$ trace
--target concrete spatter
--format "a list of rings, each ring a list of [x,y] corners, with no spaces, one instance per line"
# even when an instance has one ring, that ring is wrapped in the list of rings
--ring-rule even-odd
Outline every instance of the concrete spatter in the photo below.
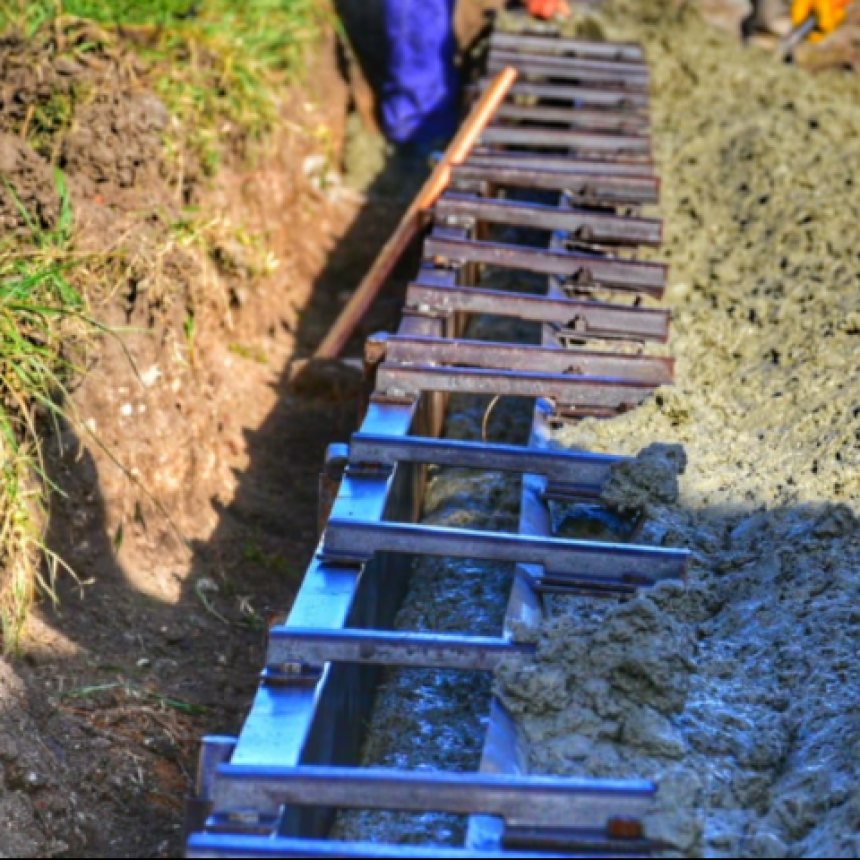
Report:
[[[580,775],[660,778],[680,817],[649,824],[680,847],[679,854],[724,857],[860,857],[860,685],[852,663],[860,640],[860,417],[857,366],[860,355],[860,268],[856,229],[860,207],[860,82],[849,76],[813,78],[742,48],[702,24],[688,6],[654,0],[618,1],[600,19],[608,36],[644,41],[654,73],[653,120],[668,236],[660,257],[672,263],[673,351],[679,358],[677,383],[635,412],[611,421],[585,421],[558,434],[559,443],[600,452],[635,454],[657,440],[684,446],[689,462],[677,501],[650,503],[640,540],[693,551],[687,591],[665,586],[624,605],[556,604],[535,665],[501,673],[499,691],[517,708],[530,741],[533,770]],[[543,692],[528,696],[525,680]]]

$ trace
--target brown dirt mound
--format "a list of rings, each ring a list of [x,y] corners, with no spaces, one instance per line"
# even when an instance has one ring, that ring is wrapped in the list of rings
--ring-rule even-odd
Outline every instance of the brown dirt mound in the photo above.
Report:
[[[0,188],[0,217],[9,228],[28,226],[8,187],[12,187],[38,229],[53,228],[57,213],[57,183],[54,168],[65,173],[77,219],[78,233],[76,240],[92,252],[115,250],[116,240],[126,225],[111,224],[111,218],[96,210],[116,207],[119,214],[140,210],[149,205],[172,206],[177,197],[168,192],[166,180],[169,171],[164,161],[164,135],[169,119],[166,107],[144,84],[146,69],[131,52],[97,41],[92,52],[75,54],[77,43],[94,37],[85,30],[73,28],[26,40],[12,34],[0,42],[0,130],[3,134],[0,155],[4,188]],[[181,200],[192,194],[198,172],[191,154],[188,167],[182,177]],[[94,221],[93,230],[86,230],[87,221]]]
[[[155,178],[159,175],[163,150],[162,135],[169,121],[168,113],[162,102],[150,92],[113,91],[99,93],[94,100],[77,111],[74,124],[63,146],[61,165],[81,182],[88,181],[93,192],[101,183],[123,188],[129,188]]]
[[[38,229],[49,230],[55,227],[59,213],[59,200],[55,178],[49,164],[17,137],[0,131],[0,213],[0,231],[11,232],[27,228],[32,224]]]

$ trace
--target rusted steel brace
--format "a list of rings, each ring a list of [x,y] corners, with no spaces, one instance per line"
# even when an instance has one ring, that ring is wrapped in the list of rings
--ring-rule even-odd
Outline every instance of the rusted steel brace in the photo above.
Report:
[[[330,521],[322,546],[322,558],[330,564],[363,565],[379,552],[481,559],[493,561],[543,565],[547,577],[574,584],[578,582],[628,585],[648,587],[665,580],[685,579],[689,555],[687,551],[661,548],[531,536],[388,522],[369,522],[335,518]]]
[[[574,252],[560,252],[499,243],[452,239],[430,236],[424,243],[424,258],[439,267],[476,264],[504,269],[522,270],[564,278],[569,286],[579,289],[601,288],[606,290],[642,294],[657,299],[662,298],[665,289],[668,267],[663,264],[637,261],[607,256]]]
[[[605,110],[590,110],[552,107],[552,106],[506,103],[499,108],[494,125],[515,122],[535,122],[550,126],[556,125],[571,128],[583,128],[595,131],[610,131],[622,133],[647,134],[650,127],[649,117],[621,112],[617,113]]]
[[[573,500],[598,498],[610,477],[613,468],[628,458],[615,456],[558,450],[552,450],[424,437],[390,437],[356,432],[352,438],[349,448],[349,474],[354,475],[372,475],[391,472],[395,465],[403,463],[431,464],[483,471],[510,472],[542,476],[546,482],[544,493],[545,498]]]
[[[275,627],[270,632],[267,661],[269,665],[297,664],[320,667],[329,662],[344,662],[368,665],[447,669],[467,671],[495,671],[503,661],[516,657],[534,656],[535,647],[498,638],[431,633],[345,629],[336,630],[300,629],[289,627]]]
[[[495,31],[490,40],[494,48],[523,52],[532,52],[538,55],[563,55],[575,57],[615,60],[629,63],[638,62],[644,65],[645,57],[643,48],[635,43],[615,42],[609,41],[605,42],[534,35]]]
[[[407,290],[407,308],[418,312],[446,316],[455,313],[484,314],[555,324],[570,334],[583,340],[594,339],[667,342],[669,333],[670,313],[665,310],[570,299],[559,299],[487,289],[459,287],[442,287],[430,284],[414,283]]]
[[[621,216],[585,209],[560,209],[555,206],[483,198],[471,195],[449,193],[441,197],[435,208],[436,218],[466,220],[548,231],[563,231],[574,239],[605,245],[644,246],[656,247],[662,242],[663,226],[660,220]]]
[[[668,357],[614,352],[602,352],[510,343],[412,336],[403,336],[381,333],[371,337],[366,346],[366,363],[376,367],[384,361],[398,365],[438,365],[575,375],[579,376],[610,377],[646,383],[653,386],[672,384],[674,360]]]

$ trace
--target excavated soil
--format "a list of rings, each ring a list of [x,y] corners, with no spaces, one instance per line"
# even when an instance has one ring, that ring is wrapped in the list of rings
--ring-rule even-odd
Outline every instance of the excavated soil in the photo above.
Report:
[[[79,231],[93,208],[124,213],[141,208],[144,200],[173,208],[174,202],[166,187],[169,172],[163,158],[163,134],[171,118],[162,102],[140,82],[147,68],[129,53],[117,54],[103,46],[73,58],[74,49],[91,36],[85,29],[71,28],[58,38],[42,34],[30,40],[13,33],[0,41],[0,169],[14,191],[4,182],[0,192],[0,221],[7,230],[26,227],[25,209],[38,228],[54,229],[59,212],[55,168],[63,171],[71,187]],[[195,188],[193,175],[185,185],[185,193],[190,196]],[[104,234],[88,250],[104,249]]]
[[[540,636],[539,657],[532,665],[510,665],[497,677],[498,692],[517,715],[529,740],[533,771],[611,777],[657,777],[664,787],[663,815],[650,826],[682,856],[745,857],[860,857],[860,685],[852,668],[860,639],[860,407],[860,264],[856,227],[860,213],[860,81],[840,72],[816,78],[737,44],[703,24],[689,5],[654,2],[616,2],[595,23],[609,36],[643,40],[654,72],[654,130],[668,236],[660,256],[672,265],[673,351],[678,358],[677,384],[629,415],[608,421],[587,420],[558,434],[559,444],[595,451],[636,454],[658,441],[674,447],[650,450],[628,474],[616,474],[608,501],[637,520],[640,541],[692,550],[687,589],[669,583],[633,601],[612,605],[559,601]]]
[[[290,109],[281,133],[249,163],[227,151],[220,176],[205,181],[191,153],[183,153],[183,173],[164,158],[165,107],[146,86],[146,69],[121,47],[88,53],[91,63],[72,62],[53,37],[27,42],[10,36],[0,48],[0,225],[8,242],[16,229],[26,249],[29,229],[9,185],[40,229],[57,229],[61,201],[54,168],[64,171],[74,216],[74,252],[101,262],[100,277],[87,283],[93,315],[118,332],[93,345],[82,358],[90,374],[74,383],[69,408],[76,420],[47,435],[48,477],[59,486],[46,524],[48,545],[70,563],[81,582],[61,577],[57,607],[43,601],[28,625],[20,658],[0,664],[0,856],[180,856],[183,801],[192,786],[198,740],[205,733],[236,733],[248,708],[264,656],[266,626],[288,610],[316,542],[316,477],[328,442],[345,439],[355,424],[356,392],[298,394],[289,388],[287,365],[315,344],[387,235],[402,206],[400,200],[372,200],[345,190],[330,159],[339,149],[348,97],[329,42],[300,98],[284,97]],[[207,218],[185,220],[189,201]],[[65,39],[84,38],[72,27]]]

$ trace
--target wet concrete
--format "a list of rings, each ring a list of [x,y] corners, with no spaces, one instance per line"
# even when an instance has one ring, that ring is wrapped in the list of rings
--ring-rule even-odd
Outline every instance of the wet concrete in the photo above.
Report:
[[[520,714],[535,772],[659,778],[674,815],[651,823],[652,832],[668,837],[680,856],[749,857],[854,857],[860,855],[860,685],[852,668],[860,637],[860,418],[857,361],[860,354],[860,272],[856,228],[860,205],[860,82],[848,75],[813,77],[739,45],[703,24],[687,4],[616,2],[599,22],[607,35],[644,41],[654,72],[654,130],[668,236],[659,257],[672,263],[673,351],[679,358],[677,385],[630,414],[610,421],[587,421],[558,433],[558,442],[593,451],[635,454],[657,441],[683,447],[688,462],[676,495],[633,500],[646,511],[639,540],[693,551],[688,588],[668,586],[628,603],[613,605],[559,601],[542,635],[540,655],[534,666],[509,667],[498,679],[499,691]]]

